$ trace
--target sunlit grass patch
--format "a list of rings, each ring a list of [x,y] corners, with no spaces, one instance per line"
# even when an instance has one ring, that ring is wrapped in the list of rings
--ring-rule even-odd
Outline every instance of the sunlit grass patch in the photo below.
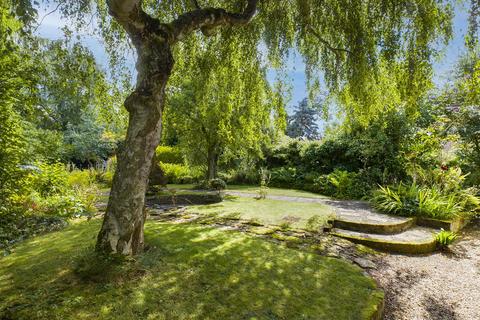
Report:
[[[143,275],[118,281],[114,278],[107,281],[96,282],[77,276],[75,268],[87,249],[94,245],[96,233],[100,227],[98,220],[71,225],[65,230],[33,239],[18,246],[13,254],[0,260],[0,318],[27,319],[304,319],[365,319],[374,309],[381,296],[372,279],[363,275],[360,268],[343,261],[319,256],[291,249],[238,232],[226,231],[195,225],[148,222],[146,226],[146,239],[151,249],[135,259],[135,268],[144,270]]]
[[[326,205],[315,203],[294,202],[268,199],[256,200],[252,198],[230,197],[226,197],[223,202],[209,205],[201,205],[188,207],[186,213],[198,213],[204,215],[210,215],[214,214],[220,217],[235,215],[243,220],[250,221],[254,221],[259,224],[270,225],[281,225],[286,223],[290,226],[296,228],[305,228],[312,217],[317,217],[319,222],[326,222],[334,216],[334,212],[332,208]]]

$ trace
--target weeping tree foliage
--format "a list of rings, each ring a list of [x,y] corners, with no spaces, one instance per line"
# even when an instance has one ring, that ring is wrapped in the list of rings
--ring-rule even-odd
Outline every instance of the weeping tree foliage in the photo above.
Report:
[[[283,106],[271,91],[258,55],[248,47],[244,48],[245,44],[237,30],[225,30],[204,40],[201,36],[193,36],[178,47],[175,55],[177,60],[176,71],[171,77],[166,104],[165,129],[166,138],[177,138],[180,145],[186,152],[191,162],[207,166],[207,179],[214,179],[217,175],[217,166],[221,156],[224,162],[234,157],[239,158],[249,155],[261,156],[261,146],[269,143],[275,133],[275,120],[284,117]],[[227,41],[232,36],[234,41]]]
[[[271,66],[279,68],[288,56],[291,48],[296,47],[305,60],[310,92],[317,90],[322,76],[330,90],[339,91],[348,88],[353,103],[348,105],[353,114],[367,110],[375,97],[370,94],[375,86],[380,65],[385,64],[385,68],[399,73],[398,90],[411,101],[422,92],[430,76],[430,62],[434,55],[437,42],[448,40],[451,34],[451,5],[445,0],[371,0],[324,1],[312,0],[222,0],[200,1],[186,0],[168,1],[148,0],[58,1],[58,10],[82,26],[95,24],[97,32],[102,35],[111,54],[113,65],[121,62],[130,44],[136,50],[137,86],[125,102],[125,106],[130,116],[124,150],[119,154],[117,169],[105,218],[97,243],[98,250],[129,255],[139,252],[143,249],[144,197],[154,149],[159,144],[166,87],[171,74],[180,71],[185,76],[196,70],[175,69],[175,48],[195,35],[206,39],[221,30],[232,30],[238,37],[223,37],[223,46],[238,50],[243,54],[264,56]],[[16,0],[17,11],[29,15],[28,2]],[[202,59],[192,51],[190,59]]]

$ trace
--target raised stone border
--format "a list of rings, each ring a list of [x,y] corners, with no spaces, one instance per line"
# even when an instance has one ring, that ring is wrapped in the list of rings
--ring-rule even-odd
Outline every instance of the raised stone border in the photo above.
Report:
[[[446,230],[454,232],[457,232],[464,228],[469,222],[469,220],[462,217],[458,217],[451,220],[442,220],[430,218],[417,217],[417,225],[427,227]]]
[[[415,218],[408,218],[402,221],[395,223],[372,223],[366,222],[352,221],[340,219],[335,219],[333,222],[333,227],[336,228],[345,229],[349,230],[369,233],[380,234],[397,234],[403,232],[407,230],[415,225]]]
[[[365,234],[353,231],[334,229],[332,232],[333,235],[352,241],[352,242],[362,244],[383,251],[407,254],[421,254],[434,252],[436,249],[436,241],[433,233],[429,238],[428,233],[426,238],[420,239],[414,239],[403,241],[398,241],[393,235],[391,239],[386,238],[389,236],[381,235]],[[416,229],[422,230],[417,227]]]
[[[175,205],[194,205],[211,204],[218,203],[222,201],[222,197],[217,193],[207,193],[203,194],[200,193],[196,194],[179,194],[175,196]],[[172,195],[161,195],[159,196],[151,196],[146,198],[147,205],[157,204],[160,205],[172,205],[173,203]]]

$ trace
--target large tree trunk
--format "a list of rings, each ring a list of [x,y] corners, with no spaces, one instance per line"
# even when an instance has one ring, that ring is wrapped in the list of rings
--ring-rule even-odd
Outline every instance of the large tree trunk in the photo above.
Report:
[[[103,224],[97,239],[97,250],[106,253],[116,253],[126,255],[132,255],[141,252],[144,246],[143,226],[146,218],[144,208],[145,197],[153,156],[160,139],[165,87],[174,64],[169,45],[157,37],[152,36],[136,44],[138,56],[137,67],[138,74],[136,90],[125,100],[125,106],[129,113],[129,123],[124,148],[118,153],[118,163]]]
[[[147,14],[142,8],[142,0],[107,0],[109,12],[125,30],[135,47],[138,57],[136,66],[138,74],[136,89],[125,101],[125,106],[129,113],[129,123],[124,148],[119,152],[117,169],[115,173],[109,200],[102,227],[98,235],[96,247],[99,252],[130,255],[142,252],[144,244],[143,227],[145,219],[144,204],[146,190],[154,152],[160,138],[165,87],[174,63],[170,46],[196,30],[200,30],[205,34],[209,34],[212,29],[224,25],[243,25],[251,20],[256,11],[257,0],[249,0],[242,13],[232,13],[222,9],[208,8],[203,9],[199,8],[181,15],[168,24],[163,23]]]

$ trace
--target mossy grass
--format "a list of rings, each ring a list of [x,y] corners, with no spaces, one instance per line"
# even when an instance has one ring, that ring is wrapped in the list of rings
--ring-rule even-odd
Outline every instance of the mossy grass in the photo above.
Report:
[[[191,206],[187,208],[186,213],[197,213],[201,215],[208,215],[214,213],[218,215],[218,217],[227,216],[234,214],[241,220],[250,221],[255,225],[273,225],[284,226],[288,224],[288,228],[305,228],[312,217],[315,217],[319,223],[322,222],[326,224],[328,220],[334,215],[333,209],[325,205],[317,203],[305,203],[266,199],[262,200],[256,200],[252,198],[229,197],[224,199],[221,203],[206,205]]]
[[[93,219],[87,222],[76,223],[63,230],[29,240],[17,246],[12,254],[0,260],[0,318],[26,319],[268,319],[369,319],[377,312],[383,297],[372,279],[365,276],[360,268],[341,260],[328,258],[295,250],[239,232],[221,230],[204,226],[150,222],[146,223],[146,240],[150,247],[148,251],[132,260],[98,261],[91,249],[101,222]],[[99,270],[110,271],[116,276],[99,277]]]
[[[269,187],[268,190],[267,195],[278,196],[300,197],[309,198],[327,198],[325,196],[311,192],[293,189],[287,189],[281,188]],[[259,186],[251,185],[227,185],[227,191],[243,192],[248,193],[256,194],[260,188]],[[186,192],[195,189],[195,185],[191,184],[170,184],[166,188],[172,189],[183,190]]]
[[[311,192],[293,189],[287,189],[281,188],[269,187],[268,190],[267,195],[276,196],[300,197],[307,198],[320,198],[324,199],[328,197],[322,195]],[[248,193],[257,193],[260,188],[259,186],[245,185],[227,185],[227,191],[243,192]]]

